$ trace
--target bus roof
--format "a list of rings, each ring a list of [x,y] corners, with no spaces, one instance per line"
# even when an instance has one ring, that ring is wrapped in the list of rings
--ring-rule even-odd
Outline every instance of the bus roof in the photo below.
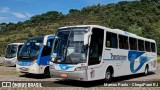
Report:
[[[25,43],[10,43],[7,45],[23,45]]]
[[[119,34],[131,37],[139,39],[146,41],[154,42],[155,44],[155,40],[142,37],[132,33],[118,29],[113,29],[102,26],[98,25],[77,25],[73,26],[69,26],[57,28],[60,29],[70,28],[77,27],[84,27],[97,28],[103,29],[107,31]]]

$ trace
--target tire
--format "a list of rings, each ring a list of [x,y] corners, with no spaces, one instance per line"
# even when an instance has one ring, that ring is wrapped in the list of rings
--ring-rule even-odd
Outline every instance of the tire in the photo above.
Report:
[[[145,68],[144,75],[148,75],[149,69],[147,65]]]
[[[50,75],[49,68],[46,68],[44,72],[44,77],[46,78],[50,78],[51,76]]]
[[[111,70],[107,70],[105,74],[105,76],[104,81],[108,83],[108,82],[112,82],[111,81],[113,77],[112,78],[112,74]]]
[[[30,77],[32,77],[34,75],[30,73],[25,73],[25,76]]]

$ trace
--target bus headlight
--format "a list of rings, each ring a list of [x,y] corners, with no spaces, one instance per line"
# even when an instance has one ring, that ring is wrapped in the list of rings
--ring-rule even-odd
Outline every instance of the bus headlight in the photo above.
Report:
[[[51,58],[51,61],[54,62],[55,58]]]
[[[78,71],[87,70],[87,66],[82,66],[84,67],[79,67],[75,68],[75,71]]]

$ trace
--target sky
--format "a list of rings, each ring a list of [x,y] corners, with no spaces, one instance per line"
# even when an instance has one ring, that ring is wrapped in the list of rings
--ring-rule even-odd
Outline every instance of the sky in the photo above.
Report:
[[[4,22],[7,23],[11,22],[16,23],[19,21],[23,21],[31,19],[29,18],[35,15],[45,13],[49,11],[58,11],[64,13],[62,14],[67,14],[70,9],[79,9],[79,10],[83,8],[84,7],[99,4],[103,4],[116,3],[125,0],[0,0],[0,23]],[[126,1],[130,1],[132,0],[128,0]]]

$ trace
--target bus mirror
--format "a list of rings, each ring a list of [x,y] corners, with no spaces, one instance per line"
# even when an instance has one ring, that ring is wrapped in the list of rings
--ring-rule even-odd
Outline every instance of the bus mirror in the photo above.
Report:
[[[48,37],[44,37],[43,45],[46,46],[47,45],[47,41]]]
[[[49,43],[48,41],[47,46],[50,47],[51,45],[50,41]]]
[[[45,46],[47,46],[47,43],[49,35],[47,35],[44,37],[43,44]]]
[[[89,33],[84,34],[84,45],[86,46],[89,42],[89,37],[93,34],[89,32]]]

